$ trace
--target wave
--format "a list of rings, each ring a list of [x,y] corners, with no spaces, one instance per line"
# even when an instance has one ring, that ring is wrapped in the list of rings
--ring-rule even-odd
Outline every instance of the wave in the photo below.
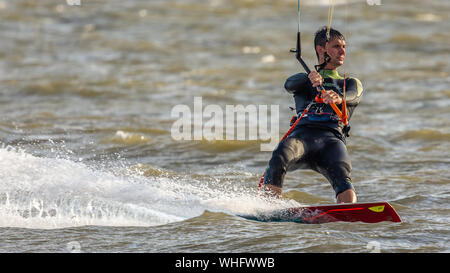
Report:
[[[114,136],[112,136],[105,138],[100,141],[101,144],[111,144],[128,145],[132,145],[145,144],[153,141],[150,137],[141,134],[133,133],[121,130],[117,130]]]
[[[450,134],[448,133],[443,133],[437,130],[425,129],[421,129],[417,130],[412,130],[404,132],[393,140],[396,140],[394,141],[409,140],[431,141],[448,141],[449,138],[450,140]]]
[[[246,150],[257,151],[260,147],[260,145],[265,142],[258,140],[214,140],[210,141],[210,140],[203,139],[203,140],[195,142],[195,147],[196,149],[209,152],[220,153],[230,152],[242,150]]]
[[[101,167],[89,166],[82,162],[75,162],[67,159],[38,157],[16,148],[2,147],[0,151],[0,213],[0,227],[15,227],[47,229],[92,225],[107,226],[155,226],[184,220],[199,216],[206,211],[219,212],[230,214],[250,214],[272,209],[299,205],[295,200],[276,200],[261,198],[256,189],[246,187],[237,181],[218,182],[205,179],[198,180],[186,175],[161,175],[162,169],[154,176],[151,171],[143,174],[136,171],[136,167],[118,167],[126,170],[109,169],[105,170]]]
[[[306,1],[302,4],[309,6],[320,6],[329,7],[330,4],[330,0],[313,0],[309,1]],[[354,3],[363,2],[360,0],[335,0],[333,2],[335,6],[341,6]]]

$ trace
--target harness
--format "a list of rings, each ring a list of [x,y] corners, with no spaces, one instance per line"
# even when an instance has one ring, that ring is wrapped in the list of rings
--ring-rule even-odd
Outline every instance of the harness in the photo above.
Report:
[[[333,107],[333,105],[329,104],[325,104],[323,99],[321,97],[322,92],[318,91],[318,92],[314,99],[310,103],[307,110],[302,117],[310,121],[317,122],[327,122],[332,121],[339,122],[343,124],[343,132],[346,137],[348,137],[350,128],[349,124],[348,124],[347,111],[345,103],[345,99],[343,99],[341,111],[337,106]],[[328,82],[323,83],[326,87],[327,83],[330,87],[334,86],[332,89],[336,92],[341,95],[345,95],[345,79],[338,75],[337,72],[333,72],[329,71],[327,74],[321,73],[322,77]],[[291,126],[300,118],[300,114],[291,118],[290,126]],[[344,80],[342,86],[335,80]],[[329,82],[331,78],[332,82]],[[324,64],[319,65],[323,66]],[[293,108],[290,109],[294,110]]]

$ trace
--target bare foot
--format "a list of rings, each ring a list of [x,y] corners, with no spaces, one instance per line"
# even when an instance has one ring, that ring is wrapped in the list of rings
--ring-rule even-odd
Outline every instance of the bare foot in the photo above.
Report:
[[[264,184],[262,189],[265,196],[270,197],[281,198],[282,194],[282,188],[272,185],[268,184]]]
[[[345,191],[339,194],[338,194],[337,198],[337,202],[338,204],[345,203],[356,203],[357,201],[357,199],[355,191],[351,189],[349,189]]]

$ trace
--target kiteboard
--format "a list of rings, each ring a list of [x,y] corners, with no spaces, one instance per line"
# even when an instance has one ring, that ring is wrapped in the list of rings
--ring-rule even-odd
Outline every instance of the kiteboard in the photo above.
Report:
[[[353,222],[376,223],[386,221],[397,222],[401,222],[401,218],[390,204],[386,202],[377,202],[373,203],[360,203],[344,204],[322,205],[301,207],[297,207],[282,209],[261,213],[254,215],[239,215],[249,220],[253,220],[265,222],[294,222],[312,224],[317,224],[341,221],[348,222]]]

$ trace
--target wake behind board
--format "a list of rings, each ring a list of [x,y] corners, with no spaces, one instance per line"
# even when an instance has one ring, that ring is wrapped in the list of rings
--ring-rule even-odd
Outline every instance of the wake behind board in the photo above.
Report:
[[[239,215],[242,217],[247,219],[265,222],[296,222],[301,223],[316,224],[340,221],[349,222],[355,222],[376,223],[384,221],[401,222],[400,218],[393,207],[388,202],[376,202],[374,203],[335,204],[331,205],[321,205],[305,207],[297,207],[284,209],[261,213],[256,215]]]

